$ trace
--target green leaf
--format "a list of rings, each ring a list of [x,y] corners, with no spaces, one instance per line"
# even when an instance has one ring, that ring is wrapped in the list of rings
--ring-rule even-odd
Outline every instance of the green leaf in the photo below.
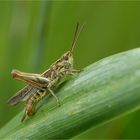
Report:
[[[22,112],[16,116],[4,127],[0,131],[0,138],[8,139],[32,139],[63,138],[70,138],[90,128],[104,123],[127,113],[134,111],[140,107],[140,48],[114,55],[104,59],[87,67],[79,74],[70,80],[62,86],[56,91],[59,98],[61,102],[61,107],[58,107],[56,103],[54,98],[50,96],[42,102],[47,104],[44,104],[33,117],[29,118],[25,122],[21,123],[20,120],[24,112]]]

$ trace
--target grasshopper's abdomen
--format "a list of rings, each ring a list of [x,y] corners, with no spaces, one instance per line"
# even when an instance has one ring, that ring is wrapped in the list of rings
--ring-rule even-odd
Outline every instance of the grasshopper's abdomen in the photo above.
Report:
[[[26,115],[31,116],[35,114],[36,110],[36,106],[37,104],[41,99],[47,95],[46,91],[43,91],[37,90],[37,92],[36,92],[32,95],[30,96],[26,102],[26,106],[25,109]]]

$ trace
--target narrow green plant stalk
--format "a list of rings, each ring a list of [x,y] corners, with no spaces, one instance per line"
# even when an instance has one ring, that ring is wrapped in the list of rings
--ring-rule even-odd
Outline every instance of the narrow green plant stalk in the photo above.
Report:
[[[50,96],[41,103],[45,105],[43,105],[34,116],[21,123],[20,120],[22,116],[22,112],[16,116],[4,127],[0,131],[0,139],[15,139],[13,140],[22,139],[37,139],[60,138],[70,138],[90,128],[91,127],[95,127],[100,124],[104,123],[122,115],[133,111],[140,108],[140,48],[114,55],[104,59],[87,67],[79,74],[63,85],[55,92],[59,98],[61,102],[61,106],[59,108],[54,98]]]

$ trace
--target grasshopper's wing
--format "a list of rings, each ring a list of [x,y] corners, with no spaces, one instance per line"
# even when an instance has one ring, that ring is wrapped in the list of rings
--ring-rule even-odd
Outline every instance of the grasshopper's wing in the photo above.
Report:
[[[28,86],[25,87],[19,91],[18,91],[16,95],[10,98],[7,102],[8,104],[12,106],[17,104],[22,101],[26,100],[27,97],[35,91],[32,90],[37,90],[32,87],[28,85]]]

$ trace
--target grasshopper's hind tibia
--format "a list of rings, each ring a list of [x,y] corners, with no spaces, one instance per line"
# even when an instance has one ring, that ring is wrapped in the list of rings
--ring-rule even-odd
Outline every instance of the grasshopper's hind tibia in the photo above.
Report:
[[[42,91],[38,90],[37,92],[31,95],[30,96],[27,100],[26,103],[25,108],[25,112],[22,118],[21,122],[23,122],[25,120],[26,116],[30,116],[29,117],[34,115],[36,112],[36,106],[39,101],[44,97],[47,95],[46,91]]]
[[[21,120],[22,123],[25,119],[27,115],[28,117],[29,115],[29,117],[34,115],[36,112],[36,106],[40,100],[46,96],[47,94],[48,96],[48,92],[44,91],[42,91],[38,90],[37,92],[29,96],[29,97],[26,102],[25,108],[25,112]],[[50,93],[56,100],[59,106],[60,106],[60,102],[58,97],[55,95],[51,89],[48,89],[48,90]]]

